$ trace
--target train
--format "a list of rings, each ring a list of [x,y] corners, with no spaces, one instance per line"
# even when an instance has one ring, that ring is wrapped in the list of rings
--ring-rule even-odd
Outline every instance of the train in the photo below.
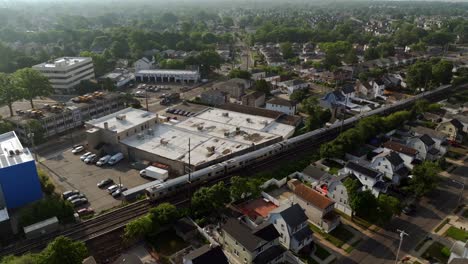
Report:
[[[339,134],[342,130],[347,129],[355,125],[360,119],[375,115],[387,115],[394,112],[406,109],[416,101],[424,98],[431,99],[438,98],[441,94],[445,94],[453,88],[451,85],[444,85],[430,91],[416,95],[413,97],[402,100],[397,103],[372,110],[346,119],[342,122],[338,122],[328,127],[319,129],[294,137],[282,141],[262,148],[230,159],[176,178],[161,183],[157,183],[145,189],[146,196],[152,201],[167,197],[191,188],[201,185],[229,174],[236,171],[270,158],[281,153],[295,149],[307,142],[321,143],[326,140]],[[131,189],[123,193],[124,197],[129,200],[136,195]]]

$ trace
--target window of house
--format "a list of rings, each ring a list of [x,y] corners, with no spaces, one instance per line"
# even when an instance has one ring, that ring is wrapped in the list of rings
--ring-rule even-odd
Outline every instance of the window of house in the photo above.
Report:
[[[120,140],[120,136],[118,136],[117,139]]]

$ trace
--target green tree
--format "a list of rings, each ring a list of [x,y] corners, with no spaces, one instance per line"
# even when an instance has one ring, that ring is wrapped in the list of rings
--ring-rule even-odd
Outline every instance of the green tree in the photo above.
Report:
[[[412,173],[413,175],[409,182],[409,185],[407,189],[413,193],[418,197],[424,196],[429,193],[436,188],[440,180],[440,176],[437,174],[440,172],[440,168],[437,163],[428,161],[424,161],[423,163],[414,167]]]
[[[124,235],[124,239],[127,241],[132,241],[140,239],[147,235],[151,233],[156,229],[155,225],[152,220],[152,218],[150,214],[141,217],[133,220],[130,222],[125,226]]]
[[[42,125],[42,123],[37,120],[33,119],[27,122],[27,129],[28,129],[27,133],[33,135],[32,140],[35,142],[31,142],[29,143],[33,143],[36,145],[44,142],[45,138],[44,136],[45,132],[44,128]]]
[[[13,129],[14,131],[14,125],[13,127],[12,123],[0,119],[0,134],[1,134],[12,131]]]
[[[114,69],[114,63],[107,58],[106,56],[99,54],[93,53],[88,51],[84,51],[79,54],[82,57],[91,57],[93,62],[94,68],[95,73],[97,77],[101,76],[110,71]]]
[[[396,198],[395,197],[383,194],[380,194],[378,198],[378,221],[382,224],[384,224],[390,221],[394,215],[398,215],[400,214],[402,209],[400,201]]]
[[[432,74],[434,81],[438,84],[448,84],[451,82],[453,73],[452,74],[453,67],[453,63],[449,61],[445,60],[442,60],[436,64],[432,66]]]
[[[44,198],[33,203],[29,206],[20,209],[19,214],[19,223],[21,227],[27,226],[44,220],[56,216],[63,224],[73,219],[74,210],[71,204],[67,201],[65,201],[56,195],[51,195]]]
[[[332,70],[337,67],[341,66],[341,58],[338,54],[333,51],[330,51],[326,53],[325,57],[322,62],[322,65],[325,69]]]
[[[37,171],[41,185],[41,188],[43,192],[47,195],[51,195],[54,194],[55,188],[54,184],[51,181],[48,175],[42,170],[38,169]]]
[[[410,66],[407,72],[407,80],[406,80],[408,84],[411,89],[415,90],[418,88],[427,87],[427,86],[429,82],[432,78],[432,66],[429,62],[425,62],[419,61],[414,64]]]
[[[6,104],[8,107],[10,112],[10,116],[14,116],[13,107],[13,103],[18,100],[22,98],[22,94],[20,89],[15,85],[11,76],[7,74],[3,73],[0,72],[0,104]]]
[[[249,188],[247,184],[247,179],[239,176],[235,176],[231,178],[230,194],[233,201],[236,201],[242,198],[249,193]]]
[[[11,256],[6,256],[2,258],[0,263],[3,264],[37,264],[39,263],[39,259],[37,254],[33,254],[29,253],[24,255],[19,256],[15,256],[9,255]]]
[[[425,38],[425,40],[428,44],[433,45],[438,45],[443,46],[448,44],[454,42],[454,41],[456,37],[455,35],[449,32],[439,31],[435,31],[437,32],[432,32],[428,34]]]
[[[419,42],[415,44],[410,45],[411,52],[412,51],[425,52],[427,50],[427,46],[425,42],[419,41],[421,42]]]
[[[355,49],[350,49],[350,51],[345,55],[343,60],[348,64],[354,64],[358,63],[359,60],[358,59],[357,54]]]
[[[130,48],[126,40],[123,40],[119,41],[115,41],[111,44],[110,49],[111,54],[116,58],[126,58],[130,50]]]
[[[49,243],[47,247],[39,254],[39,264],[81,264],[84,258],[88,256],[88,251],[86,245],[82,242],[78,241],[74,241],[67,237],[59,236],[53,242]]]
[[[254,90],[265,93],[267,95],[269,95],[271,91],[270,85],[266,81],[262,79],[263,80],[256,80],[254,84]]]
[[[377,46],[377,48],[380,54],[380,57],[384,58],[388,57],[396,55],[395,54],[395,48],[393,44],[388,42],[383,42]]]
[[[157,207],[150,209],[150,213],[154,222],[161,226],[168,224],[177,220],[180,216],[178,209],[173,204],[169,203],[161,203]]]
[[[378,59],[380,56],[379,50],[378,49],[373,47],[369,47],[364,53],[364,59],[367,60],[371,60]]]
[[[290,96],[290,100],[292,100],[296,102],[301,102],[307,98],[308,96],[308,90],[304,89],[297,89],[299,90],[295,90]]]
[[[284,59],[289,59],[294,57],[294,52],[292,46],[290,42],[285,42],[280,44],[280,51]]]
[[[226,204],[230,202],[230,191],[225,187],[223,181],[209,187],[203,187],[199,189],[193,194],[192,199],[192,209],[195,215],[199,216],[207,214],[220,209]]]
[[[229,74],[229,78],[235,78],[250,79],[251,75],[249,71],[238,69],[232,69]]]
[[[22,97],[30,102],[32,108],[34,108],[33,99],[40,96],[47,96],[53,93],[53,89],[47,77],[46,77],[36,70],[29,68],[25,68],[16,71],[13,76],[14,80],[14,84],[21,90]]]

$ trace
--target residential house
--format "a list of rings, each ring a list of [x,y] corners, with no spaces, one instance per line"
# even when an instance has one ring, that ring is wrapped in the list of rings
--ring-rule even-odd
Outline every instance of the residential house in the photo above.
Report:
[[[440,151],[441,155],[445,154],[446,150],[447,142],[447,136],[444,134],[437,131],[436,130],[421,126],[417,126],[415,127],[411,127],[410,130],[412,135],[415,136],[421,136],[425,134],[429,136],[434,140],[435,144],[435,148]]]
[[[418,151],[415,149],[402,144],[395,141],[388,141],[383,144],[384,149],[387,151],[394,151],[398,153],[403,160],[405,165],[406,166],[410,169],[412,169],[414,165],[415,160],[417,159]]]
[[[329,92],[323,97],[321,98],[319,103],[323,108],[332,109],[345,104],[346,98],[341,91],[334,90],[336,91]]]
[[[350,97],[355,97],[356,95],[356,91],[354,85],[350,84],[345,84],[342,88],[341,90],[343,94],[349,98]]]
[[[230,95],[230,97],[240,101],[242,97],[245,93],[245,90],[249,89],[251,86],[251,82],[248,80],[238,78],[234,78],[227,81],[218,83],[212,86],[215,88],[215,89],[226,92]]]
[[[294,204],[292,205],[288,203],[281,206],[275,209],[269,213],[268,221],[274,225],[280,235],[279,242],[286,248],[296,253],[297,253],[305,247],[311,244],[313,240],[311,231],[308,225],[308,219],[304,212],[304,209],[298,204]]]
[[[202,103],[211,105],[216,106],[218,106],[226,103],[229,102],[229,94],[226,92],[218,90],[207,90],[209,91],[202,92],[200,96],[200,99]]]
[[[220,246],[215,246],[207,244],[199,248],[192,251],[188,254],[183,257],[183,264],[204,264],[208,263],[225,264],[229,264],[228,260],[226,256]]]
[[[442,119],[442,121],[448,121],[454,119],[458,120],[463,126],[463,131],[465,134],[468,133],[468,113],[464,114],[454,114],[446,113]]]
[[[372,168],[379,171],[383,173],[385,177],[391,180],[393,184],[398,185],[402,179],[408,176],[409,172],[408,168],[405,165],[403,160],[396,152],[392,151],[385,151],[373,157],[371,164]]]
[[[463,139],[464,134],[463,129],[464,129],[463,125],[460,121],[456,119],[453,119],[448,121],[442,122],[437,126],[435,130],[444,134],[447,135],[448,139],[454,141],[461,142]]]
[[[197,227],[194,224],[189,218],[185,217],[181,219],[180,219],[174,224],[174,228],[177,235],[186,241],[188,241],[194,238],[198,233]]]
[[[385,89],[386,87],[384,82],[380,79],[376,79],[369,81],[365,81],[363,82],[359,80],[356,83],[356,90],[359,96],[363,97],[368,99],[383,98]]]
[[[384,181],[383,177],[383,173],[377,170],[371,168],[369,164],[364,163],[364,161],[348,161],[340,174],[348,175],[352,175],[356,177],[362,185],[362,191],[370,190],[374,196],[378,197],[382,193],[386,193],[388,188],[388,184]]]
[[[135,71],[136,72],[138,72],[142,70],[148,70],[153,69],[154,61],[155,60],[149,60],[148,58],[144,57],[138,60],[134,63]]]
[[[266,72],[262,70],[258,69],[254,69],[252,70],[251,71],[251,79],[255,81],[265,79],[266,77]]]
[[[242,99],[242,105],[244,105],[252,107],[260,107],[264,105],[265,103],[265,93],[257,91],[253,91],[255,92],[252,92],[243,96]]]
[[[326,196],[323,195],[317,191],[305,185],[296,179],[291,179],[287,184],[294,194],[295,202],[297,202],[301,207],[305,209],[305,213],[311,222],[318,227],[327,233],[331,231],[339,225],[340,221],[339,216],[333,211],[335,202]]]
[[[426,134],[416,137],[412,137],[408,139],[407,144],[409,146],[414,149],[418,151],[417,157],[421,160],[436,160],[441,156],[441,152],[435,147],[435,142],[431,137]]]
[[[266,102],[266,109],[280,112],[284,113],[288,115],[295,115],[297,111],[296,103],[293,101],[288,100],[276,97],[274,97]]]
[[[245,219],[228,218],[225,224],[221,228],[221,237],[224,248],[238,263],[263,263],[282,263],[286,249],[280,245],[279,240],[280,235],[272,223],[266,222],[260,225],[256,226]]]
[[[310,85],[306,82],[302,80],[296,79],[292,80],[286,81],[278,84],[279,86],[284,88],[289,95],[290,95],[295,91],[301,89],[307,89],[309,86]]]
[[[468,263],[468,241],[462,242],[464,241],[456,241],[452,246],[450,250],[451,252],[449,259],[448,264],[457,264]]]
[[[263,79],[266,81],[275,85],[281,81],[281,79],[280,75],[273,73],[267,73]]]

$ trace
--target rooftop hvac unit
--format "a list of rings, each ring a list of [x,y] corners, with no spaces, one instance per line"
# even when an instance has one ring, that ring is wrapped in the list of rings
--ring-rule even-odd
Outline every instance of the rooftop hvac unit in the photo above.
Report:
[[[160,141],[160,144],[162,145],[166,145],[170,142],[162,138]]]
[[[215,146],[209,146],[206,148],[209,153],[213,153],[215,150]]]
[[[197,127],[197,130],[202,131],[204,127],[201,125]]]
[[[228,112],[224,112],[223,111],[222,116],[227,117],[229,116],[229,113]]]
[[[116,118],[117,120],[121,120],[122,121],[126,119],[126,115],[117,115]]]
[[[15,152],[13,150],[9,150],[8,152],[10,157],[15,155]]]
[[[144,135],[142,133],[138,133],[137,136],[138,139],[140,140],[144,139]]]
[[[251,123],[251,119],[250,118],[246,118],[246,121],[249,123]]]
[[[267,125],[268,123],[268,121],[266,120],[262,120],[261,122],[262,124]]]
[[[22,152],[18,149],[16,149],[15,152],[16,155],[20,155],[21,153]]]
[[[147,134],[150,135],[154,135],[154,130],[150,128],[150,129],[147,130]]]

